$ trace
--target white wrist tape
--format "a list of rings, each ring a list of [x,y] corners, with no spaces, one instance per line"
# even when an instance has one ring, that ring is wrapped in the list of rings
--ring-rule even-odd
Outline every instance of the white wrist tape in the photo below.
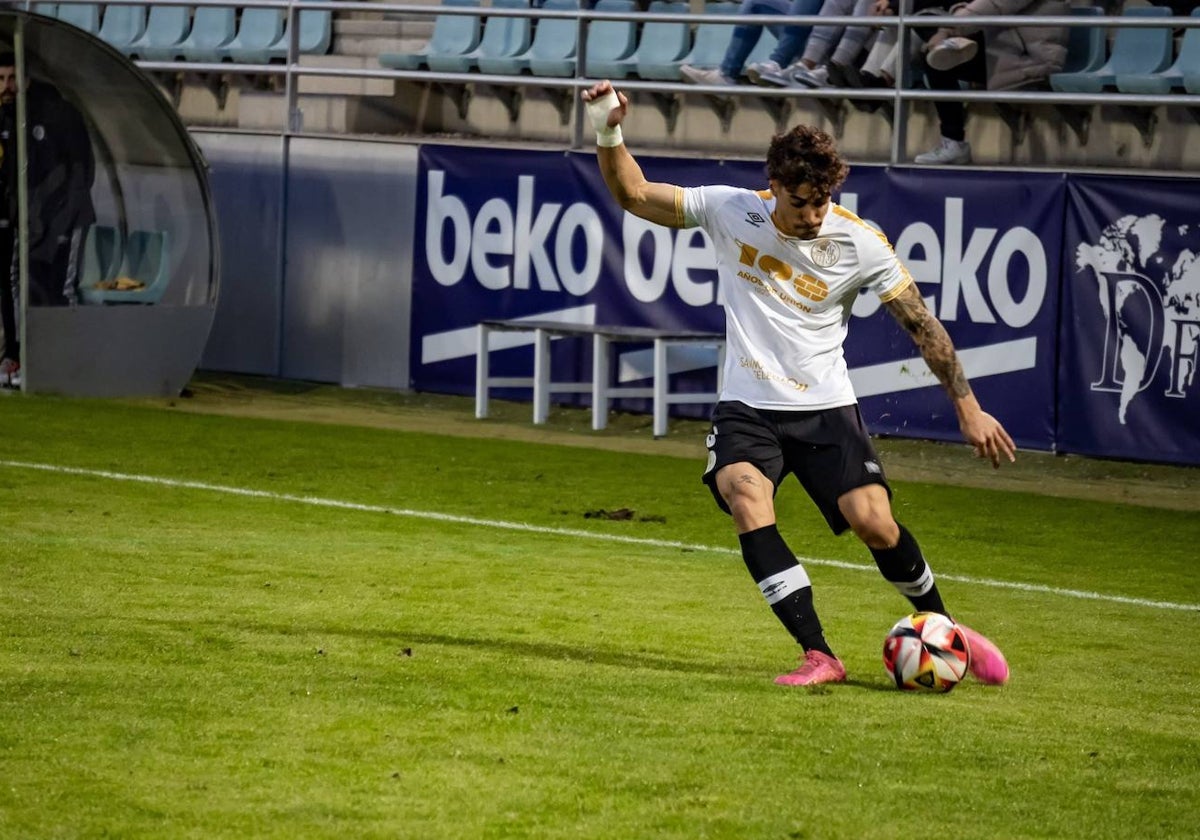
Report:
[[[622,145],[623,141],[622,131],[619,125],[609,127],[608,122],[609,115],[613,108],[621,107],[615,91],[611,90],[604,96],[587,102],[587,112],[596,132],[596,142],[598,147],[613,147]]]

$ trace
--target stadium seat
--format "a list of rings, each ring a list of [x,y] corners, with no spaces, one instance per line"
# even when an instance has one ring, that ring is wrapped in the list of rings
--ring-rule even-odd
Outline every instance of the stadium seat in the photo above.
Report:
[[[1170,93],[1172,88],[1185,88],[1185,75],[1200,76],[1200,28],[1187,28],[1184,32],[1176,60],[1170,67],[1160,73],[1140,74],[1118,74],[1115,83],[1118,90],[1127,93],[1153,95]],[[1200,6],[1191,11],[1191,17],[1200,17]]]
[[[204,6],[197,7],[189,35],[179,46],[179,51],[189,62],[200,62],[217,63],[223,60],[221,50],[233,41],[237,33],[237,9],[232,7]]]
[[[79,276],[79,292],[84,301],[94,303],[103,301],[103,290],[96,288],[98,284],[111,282],[116,276],[121,262],[118,230],[109,225],[91,224],[86,232]]]
[[[57,14],[58,20],[67,23],[94,35],[99,32],[101,19],[101,7],[97,4],[59,4]]]
[[[692,48],[680,63],[706,69],[719,68],[735,28],[733,24],[700,23],[696,28]],[[705,4],[704,14],[713,14],[732,15],[737,14],[739,6],[735,3],[718,2]],[[678,69],[670,78],[679,79]]]
[[[99,32],[99,37],[115,48],[124,52],[144,34],[146,27],[146,8],[142,6],[107,5]]]
[[[332,42],[332,12],[328,10],[301,9],[295,14],[298,25],[297,48],[299,55],[324,55],[329,52]],[[288,53],[290,35],[285,17],[284,29],[277,41],[268,48],[268,61],[286,61]]]
[[[520,63],[534,75],[567,77],[573,75],[578,43],[578,21],[574,19],[539,19],[534,31],[533,39],[529,51],[513,60]],[[549,11],[577,11],[580,7],[579,0],[546,0],[541,9]]]
[[[1080,72],[1089,72],[1097,70],[1102,66],[1107,57],[1106,30],[1100,26],[1077,26],[1070,28],[1067,46],[1067,53],[1063,68],[1060,72],[1068,74]],[[1071,13],[1076,16],[1087,17],[1103,16],[1103,9],[1098,6],[1079,6],[1071,8]]]
[[[80,293],[85,303],[131,303],[146,304],[155,303],[161,299],[169,280],[168,255],[168,234],[164,231],[132,230],[128,233],[119,267],[109,279],[118,281],[126,279],[140,282],[143,287],[123,290],[113,289],[96,289],[94,283],[80,283]]]
[[[585,75],[595,78],[608,78],[618,74],[621,64],[632,56],[637,48],[637,38],[638,22],[633,19],[621,20],[593,20],[587,28]],[[633,13],[638,10],[634,0],[596,0],[594,11],[608,13]]]
[[[1117,75],[1137,75],[1160,72],[1170,65],[1173,54],[1173,36],[1170,26],[1138,28],[1119,26],[1114,38],[1112,52],[1106,63],[1098,70],[1051,74],[1050,81],[1052,89],[1062,92],[1079,92],[1098,93],[1115,86]],[[1127,8],[1122,15],[1133,17],[1169,17],[1172,13],[1169,8],[1155,6]]]
[[[146,28],[142,36],[123,50],[130,55],[146,61],[172,61],[179,55],[179,47],[186,39],[191,29],[191,11],[190,7],[174,6],[151,6],[148,13]]]
[[[484,72],[497,72],[484,68],[485,63],[491,68],[493,60],[499,62],[499,66],[528,49],[532,39],[532,19],[528,17],[506,16],[487,17],[480,42],[476,49],[461,56],[440,56],[437,64],[446,66],[449,72],[464,72],[477,67]],[[529,9],[529,0],[492,0],[492,8]],[[434,65],[431,57],[431,68],[438,69]]]
[[[479,47],[481,32],[481,20],[480,16],[449,14],[442,13],[435,18],[431,38],[420,50],[410,53],[381,53],[377,59],[381,65],[388,68],[404,70],[435,69],[430,60],[435,56],[450,56],[461,57]],[[443,7],[476,8],[481,4],[476,0],[443,0]]]
[[[648,80],[678,80],[680,63],[691,47],[691,33],[687,22],[648,22],[644,24],[637,51],[623,64],[620,74],[613,74],[622,78],[632,73],[640,78]],[[653,0],[648,9],[651,13],[672,14],[686,14],[690,10],[687,3],[670,0]]]
[[[256,64],[268,64],[271,58],[270,48],[283,37],[286,14],[285,10],[277,8],[248,7],[243,9],[236,34],[233,40],[218,50],[219,54],[235,63]]]

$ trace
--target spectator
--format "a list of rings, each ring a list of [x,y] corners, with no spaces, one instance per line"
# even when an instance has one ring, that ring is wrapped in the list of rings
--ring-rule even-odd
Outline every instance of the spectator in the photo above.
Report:
[[[94,181],[95,167],[90,136],[82,114],[50,84],[39,80],[31,80],[26,87],[26,132],[28,200],[29,305],[62,306],[77,303],[77,277],[84,236],[95,215],[90,191]],[[15,186],[16,156],[10,153],[3,156],[4,183]],[[0,53],[0,79],[13,72],[14,62],[13,53]],[[10,189],[9,218],[15,221],[15,191]],[[14,270],[12,280],[15,285],[18,276]]]
[[[763,25],[746,23],[736,26],[720,66],[716,68],[703,68],[685,64],[679,68],[684,81],[698,84],[721,85],[736,85],[741,76],[744,64],[761,37]],[[766,27],[779,41],[766,62],[756,62],[746,69],[751,82],[760,83],[762,76],[775,72],[791,63],[806,45],[812,27],[808,25],[785,25],[773,24]],[[821,8],[821,0],[744,0],[737,13],[744,15],[784,15],[807,16],[816,15]]]
[[[872,31],[870,26],[817,25],[812,31],[797,64],[780,73],[771,74],[765,81],[781,86],[801,86],[813,88],[832,84],[839,87],[856,86],[859,57]],[[883,14],[888,10],[888,0],[824,0],[820,10],[820,16],[867,16]]]
[[[936,30],[928,39],[924,73],[929,88],[935,90],[958,90],[962,82],[984,86],[992,91],[1043,85],[1050,74],[1060,71],[1065,60],[1068,28],[1064,26],[983,27],[971,24],[970,17],[982,15],[1061,16],[1069,14],[1069,4],[1064,0],[973,0],[952,7],[951,13],[964,18],[962,24]],[[944,100],[935,102],[941,137],[938,147],[914,157],[917,164],[966,164],[971,162],[971,148],[965,136],[966,107],[962,101]]]

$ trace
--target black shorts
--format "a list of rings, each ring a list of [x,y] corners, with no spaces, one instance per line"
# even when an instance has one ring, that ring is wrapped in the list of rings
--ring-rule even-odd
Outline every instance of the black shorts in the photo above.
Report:
[[[737,401],[718,402],[712,416],[712,428],[707,440],[708,460],[703,478],[721,509],[728,513],[729,509],[716,487],[715,477],[719,469],[732,463],[747,462],[755,466],[773,483],[776,492],[783,477],[793,473],[818,507],[835,535],[843,532],[850,527],[838,507],[837,498],[856,488],[871,484],[881,484],[891,497],[891,491],[857,405],[813,411],[792,411],[757,409]]]

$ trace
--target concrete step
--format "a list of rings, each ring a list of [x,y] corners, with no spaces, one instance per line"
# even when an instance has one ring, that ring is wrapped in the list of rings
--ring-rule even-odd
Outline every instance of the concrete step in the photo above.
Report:
[[[395,93],[395,81],[390,79],[348,78],[331,77],[299,76],[297,91],[300,94],[314,94],[350,96],[392,97]],[[306,67],[369,69],[379,69],[380,65],[374,56],[362,56],[334,54],[322,56],[301,56],[300,65]]]
[[[333,52],[340,55],[368,58],[373,60],[383,53],[401,53],[416,52],[426,44],[429,39],[420,37],[390,38],[372,38],[343,37],[333,40]]]
[[[297,105],[300,111],[303,131],[321,133],[356,134],[395,134],[405,129],[412,119],[396,109],[393,100],[374,97],[367,98],[330,95],[305,95],[297,97]],[[241,91],[237,105],[237,128],[279,131],[285,123],[285,99],[282,94],[259,91]]]

